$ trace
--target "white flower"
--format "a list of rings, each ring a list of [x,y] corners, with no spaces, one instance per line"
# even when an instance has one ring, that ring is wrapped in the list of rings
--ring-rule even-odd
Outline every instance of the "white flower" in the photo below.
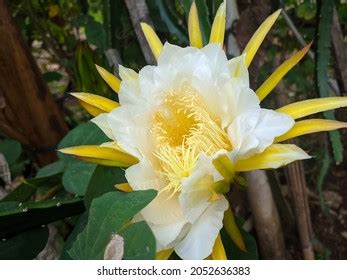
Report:
[[[229,204],[223,196],[210,200],[215,195],[213,184],[223,179],[214,166],[211,160],[222,154],[226,154],[234,164],[240,159],[245,159],[264,150],[273,143],[274,138],[287,132],[294,125],[294,120],[286,114],[260,108],[259,101],[255,94],[249,87],[248,71],[243,56],[228,61],[219,44],[210,44],[201,49],[191,47],[183,48],[166,43],[158,60],[158,66],[146,66],[136,75],[129,69],[121,67],[120,72],[122,83],[119,95],[120,107],[106,115],[102,114],[92,120],[126,152],[138,158],[140,162],[126,169],[126,177],[133,190],[157,189],[159,194],[141,213],[150,226],[158,242],[158,249],[173,248],[182,259],[202,259],[211,254],[213,245],[222,226],[223,215]],[[303,151],[300,157],[307,156]]]
[[[142,24],[142,28],[150,47],[158,62],[157,66],[145,66],[138,74],[130,69],[120,66],[121,80],[97,65],[98,71],[111,88],[119,93],[119,103],[92,94],[74,93],[86,110],[96,117],[92,120],[113,141],[99,146],[91,145],[66,148],[60,151],[88,161],[105,165],[129,167],[126,171],[126,178],[131,187],[123,184],[117,187],[124,191],[154,189],[158,191],[156,198],[133,219],[144,219],[150,226],[157,240],[157,250],[165,253],[160,258],[168,258],[164,250],[173,248],[182,259],[203,259],[211,254],[214,259],[227,259],[219,234],[223,224],[224,211],[229,207],[224,195],[237,172],[280,167],[296,160],[310,158],[305,152],[295,145],[276,143],[310,133],[347,127],[346,123],[330,120],[314,119],[299,121],[294,120],[319,112],[347,106],[347,97],[333,97],[307,100],[287,105],[275,111],[261,108],[259,104],[272,90],[289,70],[296,65],[309,49],[310,44],[284,62],[254,93],[249,87],[248,67],[265,36],[279,15],[279,10],[268,17],[255,33],[241,55],[228,61],[222,47],[224,36],[226,7],[224,1],[218,10],[212,28],[209,44],[203,47],[196,6],[193,2],[189,17],[188,27],[191,47],[183,48],[166,43],[164,47],[150,25]],[[231,220],[225,219],[224,225],[231,238],[240,248],[244,248],[242,238],[229,232]],[[229,209],[224,217],[233,215]]]

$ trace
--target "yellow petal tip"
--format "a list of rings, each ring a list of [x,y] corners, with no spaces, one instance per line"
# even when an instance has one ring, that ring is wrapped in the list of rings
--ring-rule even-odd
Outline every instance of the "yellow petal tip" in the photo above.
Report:
[[[98,72],[103,79],[111,88],[111,89],[117,93],[119,92],[120,88],[121,80],[117,77],[111,73],[109,72],[104,68],[96,64],[95,65],[95,66]]]

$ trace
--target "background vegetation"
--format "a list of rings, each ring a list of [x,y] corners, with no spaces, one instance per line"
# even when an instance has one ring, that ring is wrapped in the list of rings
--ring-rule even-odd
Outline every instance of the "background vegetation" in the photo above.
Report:
[[[155,257],[155,240],[147,225],[142,222],[123,228],[126,223],[154,197],[155,193],[150,191],[134,195],[115,191],[114,184],[125,182],[123,169],[98,166],[55,153],[57,148],[86,144],[101,144],[107,139],[94,124],[86,122],[91,118],[67,92],[80,91],[94,93],[113,99],[117,98],[98,74],[94,65],[98,64],[116,73],[120,64],[138,71],[150,61],[143,51],[132,20],[135,13],[127,0],[10,0],[7,5],[22,38],[17,38],[35,59],[31,63],[33,70],[38,64],[41,74],[36,75],[43,85],[42,91],[55,101],[36,110],[36,101],[22,98],[24,92],[35,95],[35,90],[22,84],[23,90],[15,90],[16,85],[8,86],[9,80],[15,83],[28,68],[14,73],[4,57],[11,57],[14,48],[0,48],[0,68],[10,76],[0,78],[0,108],[1,112],[0,169],[0,259],[31,259],[35,258],[54,259],[103,259],[103,251],[112,232],[123,236],[126,245],[123,259],[146,259]],[[241,253],[227,235],[222,235],[231,259],[254,258],[308,258],[304,248],[308,244],[317,258],[347,258],[347,191],[346,130],[298,139],[301,146],[315,157],[304,166],[301,164],[267,174],[274,199],[283,229],[278,233],[285,241],[285,248],[279,248],[272,244],[262,244],[259,238],[262,233],[251,212],[255,210],[248,202],[247,192],[241,186],[235,186],[230,199],[236,212],[248,253]],[[346,47],[347,7],[344,1],[321,0],[245,1],[226,1],[237,5],[238,13],[228,10],[229,22],[225,47],[229,57],[237,55],[258,25],[272,11],[281,7],[284,11],[268,37],[250,71],[254,89],[288,56],[302,47],[300,43],[313,41],[312,52],[286,76],[265,106],[273,108],[290,101],[334,95],[347,95]],[[191,0],[146,0],[149,14],[145,14],[144,21],[151,20],[161,39],[183,46],[188,44],[186,22]],[[196,0],[204,39],[208,39],[212,20],[221,0]],[[345,111],[326,113],[325,117],[347,121]],[[299,205],[296,199],[300,195],[306,199],[308,193],[309,205]],[[33,136],[41,127],[45,131],[39,140]],[[19,120],[13,117],[19,111],[28,113]],[[263,251],[264,246],[274,246],[271,253]],[[92,244],[89,249],[79,250],[84,244]],[[125,206],[131,210],[124,213],[120,212]],[[0,35],[1,45],[7,38]],[[11,99],[5,94],[5,89],[11,93]],[[8,112],[6,106],[10,107],[14,114]],[[1,9],[7,4],[1,0]],[[92,235],[84,234],[90,228]],[[306,218],[305,226],[299,223]],[[108,213],[120,213],[117,217]],[[307,211],[310,207],[312,219]],[[46,119],[51,122],[44,126]]]

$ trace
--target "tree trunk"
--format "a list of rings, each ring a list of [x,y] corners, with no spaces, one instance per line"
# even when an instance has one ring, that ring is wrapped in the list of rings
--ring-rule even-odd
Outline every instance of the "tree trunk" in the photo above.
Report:
[[[57,144],[68,130],[68,128],[60,111],[42,78],[40,71],[31,53],[15,23],[7,6],[5,0],[0,0],[0,111],[0,131],[2,135],[18,140],[32,152],[39,165],[44,165],[53,161],[56,157],[55,149]]]

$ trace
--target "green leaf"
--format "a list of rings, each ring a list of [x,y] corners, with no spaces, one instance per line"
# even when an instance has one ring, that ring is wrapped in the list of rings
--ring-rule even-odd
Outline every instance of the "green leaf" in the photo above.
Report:
[[[36,187],[32,185],[27,183],[28,182],[24,182],[21,184],[10,193],[6,196],[3,198],[1,202],[5,201],[9,201],[24,202],[30,199],[32,195],[36,192],[37,188]]]
[[[63,161],[59,160],[59,161],[54,162],[40,169],[36,175],[36,178],[52,176],[63,172],[65,166]]]
[[[320,205],[321,209],[324,213],[328,213],[328,207],[326,203],[323,191],[323,187],[325,179],[329,171],[331,164],[331,160],[327,146],[324,151],[324,156],[318,177],[317,182],[317,190],[318,192]]]
[[[48,240],[49,232],[46,227],[39,227],[21,233],[12,237],[5,241],[0,241],[0,260],[21,260],[28,259],[26,260],[34,259],[44,248]]]
[[[235,216],[236,223],[238,224],[240,232],[242,236],[247,251],[245,252],[241,251],[236,244],[232,241],[227,233],[224,228],[221,230],[221,234],[222,240],[228,259],[233,260],[257,260],[258,258],[258,253],[257,244],[253,236],[242,228],[243,221],[240,217]]]
[[[9,165],[14,164],[19,158],[22,152],[22,148],[21,144],[17,141],[10,139],[5,139],[0,142],[0,153],[2,153],[5,157]]]
[[[0,204],[0,213],[17,207],[19,203],[14,201],[1,201]]]
[[[303,3],[298,6],[296,10],[296,13],[299,18],[303,18],[308,21],[308,20],[312,20],[316,15],[317,10],[316,9],[316,4],[314,3],[310,3],[306,2],[308,3]]]
[[[317,36],[318,42],[317,41],[316,58],[317,56],[316,65],[316,69],[317,87],[320,97],[326,97],[330,96],[330,90],[328,82],[329,81],[328,74],[330,57],[331,35],[331,28],[333,17],[334,1],[319,1],[318,3],[319,11]],[[335,161],[338,164],[343,161],[343,146],[341,140],[340,133],[336,131],[329,132],[330,140],[332,144]],[[325,118],[330,119],[335,119],[333,111],[323,112]]]
[[[26,180],[22,183],[9,194],[5,197],[4,197],[2,201],[11,201],[24,202],[30,199],[33,194],[40,188],[48,187],[49,188],[54,186],[60,183],[60,174],[50,176],[28,179]]]
[[[173,14],[171,13],[169,8],[170,2],[166,2],[165,0],[155,0],[154,2],[159,10],[159,14],[161,19],[165,24],[170,34],[177,36],[178,40],[184,44],[186,44],[185,45],[189,43],[187,33],[177,24],[178,20],[179,19],[175,18]]]
[[[116,191],[114,185],[117,184],[126,182],[125,174],[124,170],[120,168],[101,166],[97,166],[91,178],[86,192],[84,202],[85,200],[85,205],[88,209],[93,199],[102,195],[107,192]]]
[[[61,73],[53,71],[49,71],[51,72],[47,72],[42,75],[43,79],[47,82],[59,81],[60,80],[64,77],[63,76]]]
[[[91,204],[89,212],[89,216],[87,225],[83,231],[78,236],[68,253],[73,259],[103,259],[104,251],[111,238],[112,234],[119,234],[119,232],[126,227],[135,214],[145,207],[156,195],[156,191],[152,190],[147,190],[145,191],[138,191],[130,193],[112,192],[107,193],[98,198],[94,199]],[[143,240],[149,238],[146,234],[141,234]]]
[[[30,202],[22,203],[9,201],[0,202],[0,209],[3,209],[0,213],[0,238],[6,238],[30,228],[47,224],[64,218],[73,216],[82,213],[85,209],[82,198],[69,198],[55,199],[37,202]]]
[[[71,163],[64,173],[62,179],[62,183],[66,191],[82,196],[85,194],[87,188],[94,171],[97,165],[86,162],[80,161],[76,161],[78,162]]]
[[[92,17],[88,17],[87,23],[86,23],[85,27],[85,31],[87,39],[88,42],[96,46],[100,49],[102,50],[106,50],[107,46],[106,37],[106,33],[102,24],[98,22],[95,21]]]
[[[124,239],[124,254],[123,259],[128,260],[147,260],[155,258],[156,248],[156,241],[154,236],[151,230],[144,220],[130,225],[123,230],[119,233]]]
[[[70,255],[67,252],[72,246],[76,239],[79,233],[80,234],[82,232],[87,224],[88,220],[88,214],[89,213],[85,212],[78,218],[78,220],[73,230],[66,241],[62,250],[62,252],[60,258],[60,259],[64,260],[71,259]]]

